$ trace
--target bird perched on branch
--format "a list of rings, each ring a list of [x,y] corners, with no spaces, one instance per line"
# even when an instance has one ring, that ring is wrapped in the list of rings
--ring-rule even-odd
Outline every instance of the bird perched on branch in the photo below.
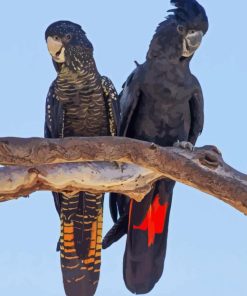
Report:
[[[47,46],[57,73],[57,77],[50,87],[46,102],[45,137],[50,138],[77,137],[87,137],[116,135],[118,111],[118,97],[112,82],[106,77],[99,75],[93,56],[93,47],[82,28],[77,24],[67,21],[59,21],[50,25],[45,32]],[[76,194],[62,193],[53,193],[56,207],[61,219],[61,233],[59,247],[61,255],[61,264],[65,291],[67,296],[76,296],[80,295],[89,296],[94,295],[98,284],[101,262],[102,232],[103,196],[82,192]]]
[[[177,146],[192,149],[203,128],[204,115],[203,98],[201,87],[197,79],[191,72],[189,66],[191,59],[201,43],[203,37],[208,29],[208,20],[204,9],[196,0],[170,0],[176,8],[169,10],[170,14],[164,22],[160,23],[152,40],[144,63],[137,66],[125,83],[120,97],[121,113],[120,135],[155,143],[162,146],[173,146],[175,142]],[[163,179],[156,182],[151,191],[140,203],[125,198],[116,194],[111,194],[110,205],[111,212],[115,224],[105,237],[102,246],[106,248],[127,233],[127,239],[124,257],[123,269],[125,284],[130,291],[137,294],[148,293],[161,277],[163,271],[166,252],[169,216],[171,207],[173,190],[175,182],[169,179]]]

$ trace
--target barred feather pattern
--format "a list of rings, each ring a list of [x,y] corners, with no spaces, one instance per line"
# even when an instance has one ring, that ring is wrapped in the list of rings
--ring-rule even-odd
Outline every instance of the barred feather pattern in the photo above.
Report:
[[[96,196],[84,193],[83,199],[79,199],[78,196],[70,197],[63,196],[61,211],[61,229],[60,244],[61,262],[65,291],[67,295],[81,295],[82,290],[85,295],[94,295],[98,283],[101,263],[102,235],[103,213],[103,196],[101,195]],[[78,240],[77,231],[81,232],[83,228],[83,234],[82,241]],[[80,209],[83,211],[78,211],[78,204],[82,200],[85,205]]]
[[[60,247],[62,273],[66,295],[71,296],[81,295],[90,296],[95,294],[100,274],[102,239],[103,207],[103,195],[98,195],[82,192],[77,195],[72,196],[65,194],[60,195],[61,210],[60,214],[61,224]],[[62,123],[58,122],[54,124],[60,126],[58,133],[60,138],[74,136],[85,136],[89,137],[96,136],[116,135],[116,126],[113,114],[112,105],[112,100],[117,100],[117,94],[113,85],[107,77],[102,78],[97,71],[92,60],[88,71],[73,72],[63,65],[53,86],[55,99],[59,104],[63,111],[58,120],[62,118]],[[56,118],[52,118],[51,109],[52,102],[48,101],[47,105],[48,123],[51,127]]]
[[[57,72],[57,77],[50,87],[46,102],[45,137],[51,138],[78,137],[90,137],[116,135],[117,129],[116,125],[118,111],[117,93],[111,81],[106,77],[102,77],[98,71],[93,56],[93,47],[86,35],[79,25],[66,21],[59,21],[50,25],[46,31],[46,38],[55,36],[61,39],[64,47],[64,53],[65,59],[64,63],[57,63],[53,58],[53,63]],[[61,220],[60,250],[62,271],[65,291],[67,296],[91,296],[95,294],[100,273],[103,211],[103,195],[96,195],[84,192],[74,195],[67,192],[62,194],[53,192],[55,204]],[[66,39],[68,35],[71,39]]]
[[[109,116],[108,121],[109,119],[109,124],[110,132],[112,136],[116,136],[117,134],[117,130],[114,116],[112,107],[113,103],[113,101],[117,101],[118,99],[118,94],[113,84],[109,78],[105,76],[102,76],[101,78],[102,88],[105,96],[107,100],[107,107]]]
[[[64,67],[59,75],[55,85],[55,91],[56,97],[62,105],[65,113],[64,118],[64,128],[63,137],[70,136],[104,136],[109,134],[107,113],[101,85],[101,76],[96,72],[86,72],[79,75],[72,73],[68,68]]]

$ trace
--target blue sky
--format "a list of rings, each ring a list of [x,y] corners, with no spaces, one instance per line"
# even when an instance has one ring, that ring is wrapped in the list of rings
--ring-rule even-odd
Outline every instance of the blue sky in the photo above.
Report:
[[[20,137],[43,136],[44,108],[46,95],[50,84],[56,76],[44,40],[44,31],[51,22],[62,19],[70,20],[81,24],[95,48],[95,57],[99,71],[113,80],[118,90],[134,66],[133,60],[143,61],[150,41],[156,27],[166,16],[166,10],[170,8],[168,0],[145,1],[135,0],[115,1],[111,0],[99,1],[78,1],[74,0],[34,1],[4,1],[1,5],[1,44],[0,48],[1,66],[1,87],[0,136],[16,136]],[[247,219],[229,206],[207,195],[178,183],[175,190],[171,215],[167,257],[164,275],[150,295],[157,296],[216,296],[244,295],[246,288],[247,258]],[[223,153],[224,159],[231,165],[243,172],[247,171],[246,152],[246,112],[247,108],[246,95],[246,14],[247,4],[245,0],[239,0],[236,4],[231,1],[219,1],[201,0],[206,9],[210,23],[210,29],[194,58],[191,67],[192,71],[200,80],[205,95],[205,127],[197,145],[216,144]],[[0,204],[0,295],[9,296],[59,296],[64,295],[59,264],[59,254],[54,251],[59,233],[59,223],[50,192],[34,193],[30,198]],[[122,278],[122,258],[124,247],[124,239],[103,253],[102,273],[97,296],[124,296],[131,295],[125,287]],[[106,198],[105,213],[105,231],[111,226]]]

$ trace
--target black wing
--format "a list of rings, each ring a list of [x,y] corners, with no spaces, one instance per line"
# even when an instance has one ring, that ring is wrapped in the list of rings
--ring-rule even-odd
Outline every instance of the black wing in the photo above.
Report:
[[[139,72],[137,67],[130,75],[127,79],[123,86],[123,90],[120,94],[120,102],[121,116],[120,127],[119,136],[127,136],[127,132],[133,115],[140,98],[140,92]]]
[[[101,83],[105,100],[106,108],[108,113],[109,125],[110,132],[112,136],[117,136],[119,130],[120,120],[120,114],[119,97],[117,92],[112,82],[109,78],[105,76],[101,76]]]
[[[128,129],[130,123],[136,107],[138,103],[140,95],[140,88],[138,76],[138,66],[130,75],[127,79],[123,86],[123,89],[119,96],[121,115],[118,132],[117,136],[126,136]],[[128,207],[129,202],[129,198],[116,193],[110,193],[109,205],[112,218],[115,223],[117,222],[119,216],[123,216],[126,212],[126,207]],[[124,230],[123,233],[124,235]]]
[[[55,89],[55,82],[53,82],[49,89],[49,91],[46,100],[45,115],[44,136],[46,138],[58,138],[63,136],[63,123],[64,111],[63,111],[61,103],[59,101],[56,96]],[[60,200],[61,194],[54,192],[53,191],[53,195],[56,209],[59,215],[60,215],[61,206],[61,202]]]
[[[203,129],[204,121],[204,103],[202,91],[199,82],[197,82],[198,86],[191,99],[189,103],[190,104],[191,120],[191,124],[189,136],[189,142],[191,142],[194,146],[196,142],[198,137],[201,133]]]
[[[59,101],[56,96],[55,91],[55,82],[53,82],[49,90],[46,100],[45,120],[44,137],[47,138],[57,138],[62,137],[63,127],[63,118],[64,114],[61,103]]]

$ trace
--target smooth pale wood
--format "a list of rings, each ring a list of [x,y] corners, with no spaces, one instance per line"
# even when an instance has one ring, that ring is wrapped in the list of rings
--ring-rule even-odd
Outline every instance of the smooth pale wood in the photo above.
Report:
[[[154,173],[150,170],[131,164],[121,164],[106,162],[86,162],[84,163],[68,163],[62,164],[40,165],[33,167],[4,167],[0,168],[0,202],[31,194],[33,191],[46,190],[58,192],[62,192],[68,195],[74,195],[81,191],[85,191],[93,193],[113,192],[117,192],[128,195],[139,202],[151,189],[151,184],[156,180],[160,178],[161,174]]]
[[[84,162],[103,162],[99,175],[104,175],[103,181],[109,184],[110,190],[130,195],[134,199],[141,200],[154,181],[163,176],[193,187],[216,197],[234,207],[243,213],[247,215],[247,176],[235,170],[226,164],[218,150],[213,145],[195,149],[193,152],[173,147],[160,147],[154,144],[126,138],[110,137],[97,137],[95,138],[76,138],[50,139],[32,138],[28,139],[12,138],[0,138],[0,164],[11,166],[28,166],[16,168],[7,167],[2,169],[0,176],[1,180],[0,196],[2,201],[25,195],[37,190],[50,190],[62,192],[66,186],[66,192],[73,192],[78,189],[96,192],[110,191],[104,190],[96,184],[93,189],[91,183],[79,182],[74,189],[76,179],[85,178],[83,171]],[[138,170],[139,178],[151,172],[152,177],[146,179],[144,188],[142,182],[135,182]],[[130,164],[128,174],[124,175],[119,167],[123,163]],[[7,180],[15,172],[16,179],[12,180],[12,192],[8,191]],[[124,179],[126,187],[123,189],[116,179]],[[72,163],[76,163],[74,174],[69,174]],[[55,176],[59,174],[61,179],[59,187],[55,180]],[[132,165],[140,167],[136,171]],[[114,190],[111,184],[113,179],[114,185]],[[107,169],[107,176],[103,173]],[[115,180],[113,175],[118,176]],[[116,162],[112,166],[111,162]],[[134,182],[138,185],[133,186]],[[24,180],[28,180],[25,184]]]

